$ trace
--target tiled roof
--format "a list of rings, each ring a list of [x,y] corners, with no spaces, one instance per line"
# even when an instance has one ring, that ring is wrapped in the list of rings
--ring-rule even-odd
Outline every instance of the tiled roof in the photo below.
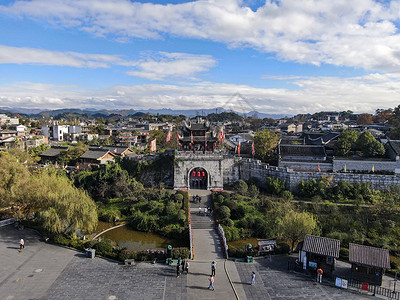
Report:
[[[92,148],[91,148],[82,155],[79,157],[82,159],[99,159],[108,153],[110,152],[106,149],[100,149],[96,150]],[[112,154],[111,151],[110,153]]]
[[[106,149],[111,152],[111,153],[120,155],[125,151],[128,149],[131,151],[128,152],[133,152],[127,147],[115,146],[104,146],[101,148]]]
[[[280,155],[285,156],[318,156],[322,157],[326,156],[326,154],[324,146],[304,145],[280,145],[279,147]]]
[[[51,147],[51,148],[47,150],[40,155],[42,157],[56,157],[60,155],[61,151],[65,151],[68,150],[68,147]]]
[[[400,153],[400,140],[389,140],[389,144],[392,148],[396,154],[397,155],[399,155]]]
[[[390,263],[389,250],[387,249],[373,247],[369,246],[361,245],[350,243],[349,246],[349,262],[356,263],[368,266],[378,267],[379,268],[390,269]]]
[[[325,238],[327,237],[321,237],[310,235],[306,235],[304,239],[304,242],[302,250],[308,252],[325,256],[337,258],[339,257],[340,243],[340,241],[335,239]]]
[[[310,133],[304,134],[305,139],[308,144],[317,145],[321,145],[326,144],[331,141],[337,139],[340,135],[339,133],[333,132],[328,132],[330,133],[320,134],[312,134]]]

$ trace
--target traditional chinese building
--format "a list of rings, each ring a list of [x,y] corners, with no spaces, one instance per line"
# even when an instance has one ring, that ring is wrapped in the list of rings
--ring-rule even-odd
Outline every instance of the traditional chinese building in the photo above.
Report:
[[[223,131],[221,127],[217,126],[212,126],[210,122],[200,117],[197,117],[185,122],[184,120],[182,128],[182,133],[179,137],[179,142],[183,151],[203,152],[214,152],[217,142],[221,142],[222,140]]]
[[[386,270],[390,270],[390,258],[388,249],[379,248],[368,246],[349,243],[349,261],[352,265],[352,278],[360,281],[378,285],[382,285],[382,278]]]
[[[179,136],[180,149],[177,150],[175,154],[174,179],[174,189],[222,189],[225,183],[233,182],[238,179],[238,172],[235,166],[234,156],[230,153],[226,151],[216,151],[216,146],[223,141],[224,136],[223,127],[211,124],[210,122],[200,117],[182,122],[182,130]]]
[[[311,270],[315,270],[318,268],[322,268],[325,273],[328,272],[332,273],[335,268],[335,260],[339,258],[340,244],[339,240],[311,235],[306,235],[303,243],[300,247],[299,256],[299,260],[303,265],[303,269]]]

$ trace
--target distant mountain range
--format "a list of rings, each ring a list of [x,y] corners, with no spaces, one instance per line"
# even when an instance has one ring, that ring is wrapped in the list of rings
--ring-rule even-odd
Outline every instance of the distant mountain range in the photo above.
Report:
[[[0,107],[0,113],[17,113],[33,117],[35,116],[48,115],[53,117],[63,113],[84,114],[96,117],[100,117],[102,116],[107,117],[112,115],[131,116],[137,116],[145,113],[149,113],[153,115],[162,114],[177,116],[180,115],[184,115],[188,117],[192,117],[197,115],[206,116],[211,113],[232,112],[221,107],[210,109],[201,109],[179,110],[175,110],[166,108],[160,109],[136,110],[132,109],[128,110],[107,110],[85,109],[62,109],[50,110],[32,109],[18,108]],[[252,111],[245,114],[247,116],[253,116],[255,115],[259,118],[269,118],[278,119],[283,118],[287,115],[277,114],[268,114]],[[234,112],[240,115],[245,115],[242,113]]]

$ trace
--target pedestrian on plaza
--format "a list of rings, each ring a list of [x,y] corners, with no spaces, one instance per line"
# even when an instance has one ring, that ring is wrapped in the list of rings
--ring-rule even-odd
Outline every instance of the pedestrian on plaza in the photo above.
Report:
[[[24,250],[24,239],[21,238],[19,243],[19,247],[20,249],[18,250],[22,251],[23,248]]]
[[[255,283],[255,276],[256,278],[255,272],[252,272],[251,279],[251,285],[254,285]]]
[[[323,272],[322,268],[318,268],[317,271],[317,282],[322,283],[322,278]]]
[[[181,263],[182,274],[185,270],[185,262],[186,264],[185,259],[183,259]]]
[[[178,261],[176,269],[177,273],[177,279],[180,275],[180,265]]]
[[[211,276],[215,276],[216,267],[216,263],[214,260],[211,264]]]
[[[198,210],[198,215],[201,215],[201,207],[199,207]]]
[[[213,291],[215,290],[214,285],[214,280],[215,282],[213,275],[210,275],[209,282],[210,283],[208,289],[212,289]]]
[[[188,261],[186,261],[185,264],[185,270],[188,275],[188,271],[190,266]]]
[[[201,202],[201,197],[199,195],[198,199],[200,205]]]
[[[205,206],[204,211],[204,213],[207,217],[207,208]]]

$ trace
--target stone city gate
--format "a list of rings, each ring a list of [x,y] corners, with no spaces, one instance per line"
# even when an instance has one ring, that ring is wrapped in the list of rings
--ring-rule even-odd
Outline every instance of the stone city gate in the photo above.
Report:
[[[207,189],[208,187],[208,172],[203,168],[199,167],[195,167],[190,171],[189,172],[188,176],[189,182],[188,186],[192,189]]]
[[[233,182],[238,178],[234,168],[233,156],[226,157],[223,153],[198,153],[178,151],[175,152],[174,173],[174,189],[222,189],[225,181],[226,183]]]

